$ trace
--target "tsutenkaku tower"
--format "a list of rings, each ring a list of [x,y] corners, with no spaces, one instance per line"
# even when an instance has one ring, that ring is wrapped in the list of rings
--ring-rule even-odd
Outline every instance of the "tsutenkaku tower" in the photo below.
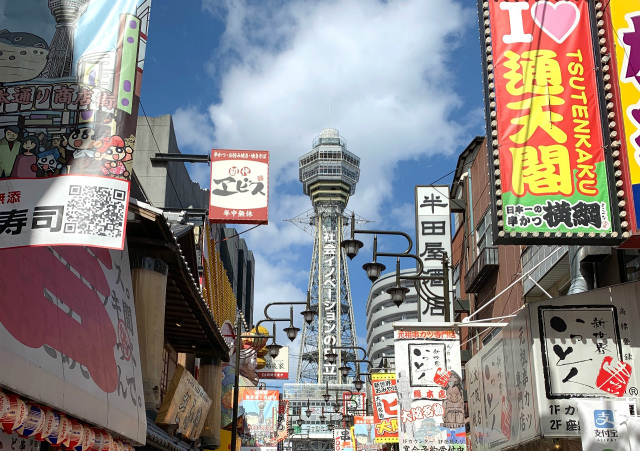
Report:
[[[346,255],[340,245],[343,238],[343,230],[349,220],[344,213],[350,195],[354,194],[359,177],[359,158],[347,150],[347,144],[336,129],[328,128],[313,140],[312,149],[299,159],[299,174],[304,193],[311,198],[314,214],[310,219],[315,229],[313,253],[308,287],[311,297],[311,305],[318,312],[313,323],[304,326],[297,372],[297,383],[341,384],[342,380],[338,369],[347,357],[351,359],[358,355],[354,350],[335,350],[339,357],[332,365],[324,356],[331,346],[358,346],[354,320]]]

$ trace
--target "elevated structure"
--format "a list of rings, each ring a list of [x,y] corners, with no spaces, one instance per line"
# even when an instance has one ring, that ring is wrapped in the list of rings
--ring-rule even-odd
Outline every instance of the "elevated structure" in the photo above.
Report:
[[[331,364],[323,357],[331,346],[357,346],[357,342],[346,257],[340,246],[343,235],[343,229],[348,219],[343,215],[350,195],[354,194],[359,177],[359,158],[347,150],[346,140],[340,136],[336,129],[324,129],[313,142],[313,149],[299,158],[300,181],[303,185],[303,190],[311,199],[315,215],[311,218],[315,229],[315,237],[308,289],[311,294],[311,305],[319,311],[312,325],[304,325],[297,374],[297,383],[323,383],[340,384],[342,378],[338,369],[346,358],[355,354],[353,350],[339,350],[336,362]]]

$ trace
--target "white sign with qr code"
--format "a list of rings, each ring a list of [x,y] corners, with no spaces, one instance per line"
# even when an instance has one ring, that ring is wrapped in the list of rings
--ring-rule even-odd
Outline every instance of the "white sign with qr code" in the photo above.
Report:
[[[56,177],[39,179],[14,179],[0,180],[0,248],[9,248],[29,246],[72,245],[90,246],[121,250],[124,246],[126,219],[129,196],[129,182],[108,177],[81,175],[64,175]]]

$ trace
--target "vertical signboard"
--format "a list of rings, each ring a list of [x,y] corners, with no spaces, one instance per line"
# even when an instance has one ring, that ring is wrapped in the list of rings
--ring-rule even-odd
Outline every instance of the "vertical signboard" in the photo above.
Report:
[[[640,49],[640,5],[636,2],[632,2],[624,0],[610,0],[605,11],[605,27],[608,31],[607,38],[615,50],[608,64],[614,69],[612,86],[614,93],[612,101],[618,120],[618,128],[621,134],[614,143],[620,146],[620,158],[626,165],[622,167],[622,177],[625,182],[626,191],[631,184],[631,192],[626,192],[625,199],[627,203],[635,203],[634,199],[640,199],[640,75],[638,70],[633,68],[639,66],[638,53]],[[637,229],[638,205],[633,206],[627,207],[629,229]],[[628,164],[628,174],[626,169]]]
[[[416,246],[418,254],[423,264],[423,275],[441,277],[443,276],[443,258],[445,251],[451,259],[451,220],[449,200],[449,186],[415,186],[416,212]],[[421,302],[422,322],[441,322],[445,321],[444,285],[442,281],[433,280],[421,282],[421,289],[429,302]],[[453,303],[450,303],[450,318],[453,318]],[[451,275],[449,275],[449,293],[451,293]]]
[[[630,451],[630,440],[628,432],[628,421],[630,417],[630,404],[620,401],[601,400],[597,401],[578,401],[578,408],[581,427],[582,451]],[[631,406],[635,411],[635,402],[631,402]]]
[[[276,451],[279,439],[278,430],[279,392],[276,390],[255,390],[245,390],[242,394],[241,403],[244,410],[245,433],[241,434],[242,444],[241,450],[246,451],[258,449],[261,451]]]
[[[268,220],[269,164],[269,151],[250,151],[213,149],[211,155],[211,168],[209,218],[210,222],[222,223],[267,224]]]
[[[319,320],[320,347],[323,357],[319,370],[320,376],[318,382],[339,381],[338,372],[342,353],[338,350],[338,358],[331,362],[326,357],[333,346],[341,346],[340,325],[340,290],[341,286],[340,273],[340,262],[341,254],[339,245],[342,231],[341,219],[334,215],[321,214],[319,222],[321,229],[319,250],[321,254],[319,271],[318,300],[320,313]]]
[[[594,52],[595,31],[592,25],[593,3],[584,1],[499,1],[479,2],[480,15],[487,18],[481,25],[485,69],[487,120],[491,137],[488,142],[492,181],[493,204],[498,218],[496,243],[562,242],[598,239],[602,242],[619,241],[621,236],[619,208],[624,212],[624,203],[619,205],[615,176],[608,129],[611,125],[604,113],[604,95],[600,72],[593,69],[600,66],[600,52]]]
[[[395,373],[373,373],[371,377],[372,381],[372,400],[374,417],[375,433],[375,443],[383,443],[398,442],[398,417],[399,412]]]
[[[146,415],[144,405],[135,307],[127,247],[122,251],[74,246],[30,247],[2,250],[3,261],[7,262],[0,273],[0,351],[0,385],[39,402],[116,433],[136,443],[144,444],[146,435]]]
[[[129,180],[134,152],[140,90],[149,19],[150,0],[124,0],[116,2],[105,2],[85,0],[53,1],[28,0],[7,3],[0,14],[0,42],[3,63],[0,70],[0,178],[45,178],[66,173],[100,175]]]
[[[410,328],[403,324],[398,324],[394,332],[397,381],[397,390],[399,409],[399,441],[400,447],[451,446],[460,450],[466,449],[465,421],[460,352],[460,338],[457,329],[440,330],[426,327],[420,329]]]
[[[289,346],[283,346],[280,350],[278,356],[274,359],[269,353],[264,357],[266,364],[264,368],[257,370],[258,379],[283,379],[285,380],[289,378]]]
[[[351,438],[350,431],[349,429],[334,429],[333,433],[334,441],[334,451],[355,451]]]

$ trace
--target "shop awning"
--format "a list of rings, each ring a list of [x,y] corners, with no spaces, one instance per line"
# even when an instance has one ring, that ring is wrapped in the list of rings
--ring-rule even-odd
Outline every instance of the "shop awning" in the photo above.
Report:
[[[199,357],[206,356],[217,357],[227,361],[229,350],[215,321],[213,315],[202,296],[197,280],[197,269],[190,267],[197,264],[193,229],[192,225],[181,225],[174,231],[160,210],[138,201],[132,199],[129,206],[129,218],[127,224],[127,239],[130,254],[136,254],[157,258],[165,262],[169,267],[167,283],[165,319],[165,338],[177,352],[194,354]]]

